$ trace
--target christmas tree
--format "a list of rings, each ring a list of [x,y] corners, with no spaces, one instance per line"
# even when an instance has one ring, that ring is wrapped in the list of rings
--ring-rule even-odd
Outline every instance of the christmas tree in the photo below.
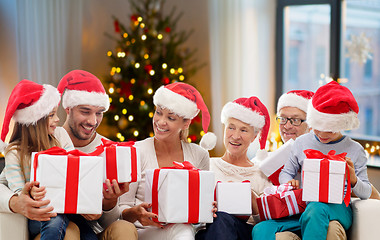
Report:
[[[152,120],[154,112],[153,95],[158,87],[177,81],[187,82],[189,77],[201,66],[194,61],[194,54],[196,50],[190,51],[182,45],[188,38],[193,31],[177,31],[176,26],[182,14],[176,14],[175,7],[166,17],[162,12],[165,0],[130,0],[130,4],[132,13],[129,24],[123,25],[118,19],[114,17],[114,34],[108,34],[116,43],[115,51],[107,51],[111,68],[109,76],[105,78],[105,85],[110,97],[111,105],[109,110],[104,116],[108,125],[116,131],[108,131],[113,135],[107,136],[111,139],[121,141],[130,140],[141,140],[153,135]],[[189,133],[188,141],[198,142],[203,134],[199,116],[193,119]]]

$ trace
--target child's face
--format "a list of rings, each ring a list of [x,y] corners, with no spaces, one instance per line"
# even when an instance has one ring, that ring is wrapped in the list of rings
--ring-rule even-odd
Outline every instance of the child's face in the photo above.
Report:
[[[326,132],[320,131],[313,129],[315,130],[313,130],[315,134],[321,143],[327,143],[339,140],[343,135],[339,132]]]
[[[55,107],[50,113],[48,116],[48,132],[49,134],[53,134],[58,124],[59,120],[57,113],[57,107]]]

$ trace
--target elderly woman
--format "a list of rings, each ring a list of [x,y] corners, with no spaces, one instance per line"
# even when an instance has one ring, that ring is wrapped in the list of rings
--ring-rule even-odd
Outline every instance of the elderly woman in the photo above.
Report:
[[[252,202],[252,215],[248,221],[236,217],[224,212],[217,212],[217,216],[212,224],[207,224],[206,229],[198,232],[195,239],[216,239],[220,240],[227,239],[251,239],[251,233],[254,223],[258,221],[258,211],[256,203],[256,197],[262,194],[265,187],[272,186],[267,178],[253,162],[248,159],[247,154],[248,147],[255,139],[261,130],[259,142],[260,142],[260,152],[264,151],[270,123],[268,112],[266,108],[257,97],[251,97],[249,98],[240,98],[226,104],[223,108],[221,115],[221,120],[224,125],[224,143],[226,150],[225,154],[219,158],[212,158],[210,162],[210,170],[215,171],[215,180],[225,182],[241,182],[245,180],[249,180],[251,184]]]
[[[118,213],[125,220],[135,223],[138,230],[138,239],[194,239],[194,231],[191,224],[176,224],[162,225],[151,220],[158,216],[149,211],[151,203],[144,202],[145,190],[145,170],[173,166],[173,161],[181,162],[185,161],[189,161],[196,167],[203,170],[209,170],[209,153],[203,148],[187,141],[187,132],[192,119],[202,110],[202,120],[203,130],[207,132],[210,116],[201,96],[199,92],[193,87],[184,83],[173,83],[159,88],[153,97],[156,108],[153,118],[153,123],[154,137],[152,137],[136,143],[140,150],[141,156],[141,164],[142,180],[138,183],[131,183],[129,191],[120,197],[119,205],[110,211]]]

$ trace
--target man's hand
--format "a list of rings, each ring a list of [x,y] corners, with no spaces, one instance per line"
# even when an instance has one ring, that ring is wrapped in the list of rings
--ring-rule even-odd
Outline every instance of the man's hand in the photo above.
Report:
[[[144,226],[149,226],[147,225],[155,226],[159,228],[163,228],[163,226],[162,225],[158,223],[153,221],[152,219],[155,218],[157,219],[159,217],[155,214],[150,212],[148,212],[148,210],[151,206],[152,205],[144,202],[134,207],[123,210],[122,214],[122,218],[130,222],[134,222],[137,220]]]
[[[53,211],[53,207],[41,208],[40,207],[44,206],[50,203],[50,200],[36,201],[31,198],[29,194],[32,187],[40,184],[37,182],[27,182],[22,190],[18,196],[13,196],[10,200],[9,204],[10,208],[13,212],[21,214],[29,219],[33,220],[42,221],[49,221],[49,219],[58,215],[55,213],[50,213]]]
[[[116,206],[119,197],[125,193],[129,191],[129,184],[131,183],[123,183],[119,185],[116,180],[112,180],[112,186],[109,179],[105,180],[105,185],[103,189],[103,210],[107,211],[111,209]]]

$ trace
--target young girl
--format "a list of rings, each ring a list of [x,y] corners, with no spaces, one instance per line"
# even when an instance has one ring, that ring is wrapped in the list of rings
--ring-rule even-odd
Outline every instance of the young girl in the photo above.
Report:
[[[41,85],[28,80],[21,80],[15,87],[10,96],[6,110],[1,134],[2,146],[9,131],[9,124],[12,117],[15,122],[11,138],[8,145],[5,150],[5,175],[10,189],[17,193],[21,191],[24,185],[30,178],[30,171],[31,153],[46,150],[54,146],[64,147],[67,150],[74,150],[73,145],[68,134],[64,132],[59,135],[55,135],[55,129],[58,123],[57,108],[60,101],[60,95],[56,88],[49,85]],[[28,223],[30,235],[34,238],[41,231],[41,239],[63,239],[69,220],[69,215],[60,214],[48,221],[42,222],[31,220]],[[32,198],[39,200],[43,198],[45,193],[44,187],[40,187],[34,186],[30,193]],[[91,234],[96,237],[95,233]]]

